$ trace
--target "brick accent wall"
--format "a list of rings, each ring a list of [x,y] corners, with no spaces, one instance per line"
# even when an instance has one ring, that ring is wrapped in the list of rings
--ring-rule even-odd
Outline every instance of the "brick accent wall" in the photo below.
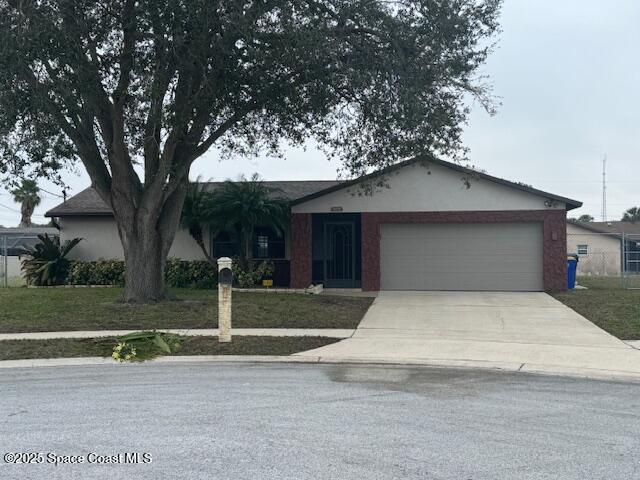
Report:
[[[311,284],[312,278],[312,218],[310,213],[294,213],[291,217],[291,259],[290,264],[291,288],[306,288]]]
[[[494,223],[539,222],[543,224],[543,281],[545,291],[554,292],[566,290],[566,278],[567,274],[566,257],[566,210],[550,210],[548,211],[477,211],[455,212],[386,212],[362,213],[362,291],[377,291],[380,287],[380,225],[384,223]]]

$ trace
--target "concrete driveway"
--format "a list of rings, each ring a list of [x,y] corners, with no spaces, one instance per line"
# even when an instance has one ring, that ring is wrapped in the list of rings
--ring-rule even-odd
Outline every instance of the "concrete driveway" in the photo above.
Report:
[[[570,374],[600,377],[640,376],[640,352],[602,330],[577,313],[544,293],[476,292],[381,292],[352,337],[337,343],[299,354],[303,356],[316,356],[323,361],[360,361],[398,363],[410,363],[461,366],[483,366],[510,370]]]

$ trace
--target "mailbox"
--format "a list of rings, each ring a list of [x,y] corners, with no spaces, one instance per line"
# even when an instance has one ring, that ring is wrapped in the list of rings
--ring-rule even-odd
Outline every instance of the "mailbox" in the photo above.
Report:
[[[231,341],[232,305],[232,284],[233,280],[232,265],[232,260],[227,257],[222,257],[217,260],[218,266],[218,338],[219,342],[224,343]]]
[[[225,267],[221,269],[220,270],[218,276],[218,283],[220,284],[224,284],[231,285],[233,282],[233,274],[231,269],[226,267]]]

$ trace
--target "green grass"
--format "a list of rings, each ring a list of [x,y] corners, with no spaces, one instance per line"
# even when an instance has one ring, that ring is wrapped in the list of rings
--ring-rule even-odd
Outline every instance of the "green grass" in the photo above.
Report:
[[[338,339],[323,337],[275,337],[235,336],[231,343],[219,344],[216,337],[185,337],[182,347],[171,355],[287,355],[327,345],[338,341]],[[10,340],[0,341],[0,360],[8,360],[38,358],[63,358],[96,356],[103,357],[110,357],[114,346],[118,341],[114,338],[94,338],[92,339],[59,339],[37,340]]]
[[[622,290],[620,278],[610,277],[578,277],[578,283],[588,288],[587,290],[574,290],[563,293],[553,294],[555,298],[582,315],[604,330],[623,340],[640,340],[640,290]]]
[[[124,305],[115,303],[121,293],[121,288],[56,288],[46,289],[13,288],[0,290],[0,333],[45,331],[128,329],[140,330],[162,328],[217,328],[217,292],[209,290],[177,289],[173,292],[179,300],[150,305]],[[356,328],[372,302],[373,298],[319,295],[233,292],[233,328]]]
[[[11,288],[17,287],[21,287],[27,284],[22,276],[12,276],[14,277],[10,277],[7,279],[8,287],[13,287]]]

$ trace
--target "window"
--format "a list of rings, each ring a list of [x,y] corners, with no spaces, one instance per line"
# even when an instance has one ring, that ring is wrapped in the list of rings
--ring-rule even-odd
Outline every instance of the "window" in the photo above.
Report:
[[[578,245],[577,247],[577,251],[578,255],[588,255],[588,245],[584,244],[582,245]]]
[[[257,235],[257,247],[256,258],[267,258],[269,255],[269,237],[265,235]]]
[[[220,232],[213,238],[212,245],[212,255],[214,258],[227,257],[232,257],[239,254],[239,243],[237,237],[234,233],[226,232]]]
[[[285,258],[285,241],[283,233],[272,228],[268,227],[260,227],[256,229],[253,245],[253,258],[261,258],[280,259]]]
[[[285,239],[283,233],[269,227],[260,227],[255,230],[252,245],[251,257],[257,259],[281,259],[285,258]],[[237,232],[220,232],[213,238],[211,251],[214,258],[238,256],[240,252],[240,241]]]

